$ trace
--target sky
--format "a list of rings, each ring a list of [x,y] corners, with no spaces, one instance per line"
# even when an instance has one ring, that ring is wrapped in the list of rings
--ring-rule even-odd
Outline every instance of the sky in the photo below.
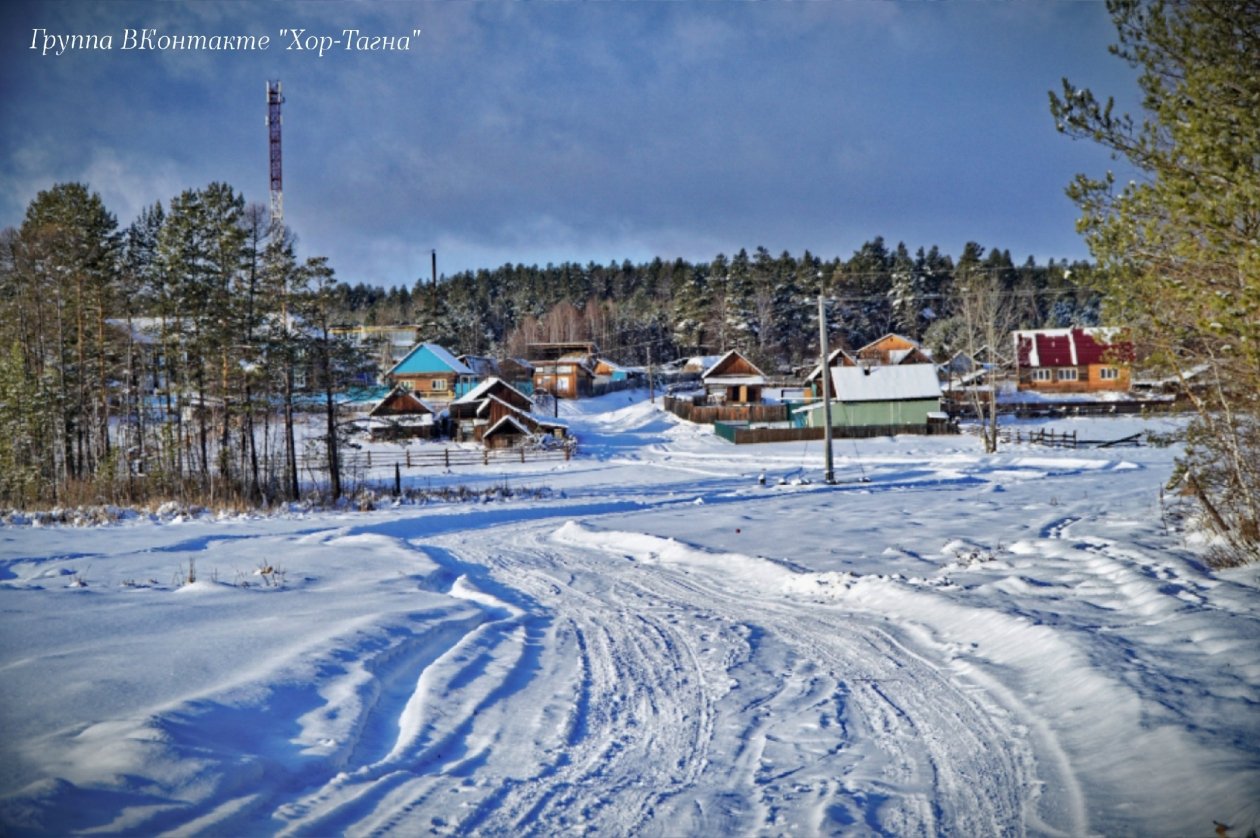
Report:
[[[1116,35],[1102,2],[924,3],[395,3],[91,2],[8,2],[0,12],[0,227],[18,226],[35,195],[61,182],[87,182],[125,227],[146,207],[220,180],[260,205],[269,201],[266,81],[283,85],[283,194],[285,221],[298,236],[300,256],[326,255],[340,280],[394,287],[428,278],[433,249],[442,275],[511,263],[648,261],[654,257],[703,261],[744,248],[845,258],[875,236],[958,255],[967,241],[1009,250],[1016,261],[1089,258],[1064,189],[1075,174],[1123,170],[1102,149],[1057,133],[1046,96],[1066,77],[1133,112],[1138,98],[1135,71],[1106,50]],[[269,37],[268,48],[239,51],[161,49],[175,37],[196,35]],[[395,49],[359,49],[347,29],[384,46],[392,36]],[[341,40],[320,54],[319,38]]]

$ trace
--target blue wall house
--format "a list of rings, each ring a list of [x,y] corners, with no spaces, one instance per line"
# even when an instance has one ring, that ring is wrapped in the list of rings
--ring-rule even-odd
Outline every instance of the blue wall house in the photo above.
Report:
[[[446,404],[472,390],[481,382],[473,369],[461,362],[451,353],[440,345],[421,342],[387,372],[386,376],[390,385],[402,385],[430,404]]]

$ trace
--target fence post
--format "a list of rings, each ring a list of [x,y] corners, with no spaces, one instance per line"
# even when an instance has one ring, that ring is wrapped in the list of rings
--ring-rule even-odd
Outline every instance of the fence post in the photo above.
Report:
[[[412,467],[411,458],[411,453],[409,449],[405,453],[406,462],[406,466],[410,469]]]
[[[525,448],[523,445],[520,449],[520,461],[525,464],[526,461],[526,453]]]
[[[450,466],[450,451],[448,447],[444,447],[443,451],[445,468],[449,470]]]
[[[483,465],[488,465],[489,459],[489,448],[483,448]]]
[[[371,450],[366,451],[367,459],[367,469],[370,470],[372,466],[371,459]]]

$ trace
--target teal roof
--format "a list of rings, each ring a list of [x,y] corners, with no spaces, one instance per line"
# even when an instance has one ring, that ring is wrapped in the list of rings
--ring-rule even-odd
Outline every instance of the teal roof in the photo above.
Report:
[[[475,375],[472,370],[453,356],[449,351],[439,345],[430,343],[422,343],[415,347],[389,371],[389,375],[436,373],[453,373],[461,375]]]

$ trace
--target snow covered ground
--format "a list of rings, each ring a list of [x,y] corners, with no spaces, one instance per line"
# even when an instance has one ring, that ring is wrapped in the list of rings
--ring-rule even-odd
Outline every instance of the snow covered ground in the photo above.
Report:
[[[377,511],[129,521],[93,528],[12,526],[0,529],[0,834],[204,834],[990,835],[1213,835],[1218,821],[1237,837],[1260,825],[1260,567],[1209,572],[1159,497],[1175,450],[1155,447],[1067,450],[1014,446],[986,457],[972,436],[837,441],[837,486],[821,484],[821,442],[735,447],[626,393],[562,408],[583,449],[575,460],[405,474],[412,486],[535,489],[491,502],[388,506]],[[1047,423],[1091,439],[1115,439],[1175,420],[1097,419]]]

